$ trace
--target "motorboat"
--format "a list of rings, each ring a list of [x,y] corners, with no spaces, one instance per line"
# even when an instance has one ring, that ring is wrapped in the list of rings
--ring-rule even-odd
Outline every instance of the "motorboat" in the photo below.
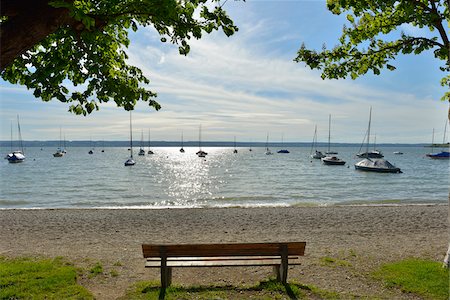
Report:
[[[333,155],[334,156],[326,156],[322,158],[321,159],[322,163],[328,165],[345,165],[346,162],[338,157]]]
[[[400,168],[397,167],[393,165],[388,161],[384,159],[376,159],[366,158],[361,161],[355,164],[355,170],[366,171],[384,173],[403,173]]]
[[[404,153],[400,151],[394,151],[393,154],[399,155],[403,155]]]

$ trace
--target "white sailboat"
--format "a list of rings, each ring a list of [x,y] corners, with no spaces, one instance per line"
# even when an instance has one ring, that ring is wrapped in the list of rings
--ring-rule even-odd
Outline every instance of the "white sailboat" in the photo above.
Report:
[[[315,125],[315,129],[313,139],[312,145],[311,146],[310,157],[316,159],[321,159],[326,156],[322,153],[323,152],[317,150],[317,125]],[[314,154],[313,152],[314,149]]]
[[[18,137],[20,145],[20,150],[13,150],[12,142],[13,138],[12,131],[12,123],[11,126],[11,152],[5,157],[8,161],[10,163],[20,163],[24,161],[25,157],[23,149],[23,145],[20,124],[19,117],[17,114],[18,133]]]
[[[269,135],[267,132],[266,143],[266,149],[265,154],[267,155],[271,155],[273,154],[270,150],[268,146]]]
[[[181,147],[179,151],[182,153],[186,152],[185,151],[183,145],[184,147],[184,143],[183,132],[182,130],[181,137]]]
[[[132,123],[131,110],[130,113],[130,158],[127,159],[124,164],[126,166],[131,166],[135,165],[135,162],[133,158],[133,150],[132,133]]]
[[[331,113],[329,116],[329,125],[328,144],[328,149],[326,153],[325,151],[326,156],[322,158],[321,159],[322,163],[326,165],[345,165],[346,162],[343,160],[337,157],[338,152],[332,151],[331,152],[330,147],[331,133],[330,135],[331,129]]]
[[[61,126],[60,129],[60,134],[59,147],[55,153],[53,153],[53,157],[63,157],[65,153],[62,149],[61,140],[62,136],[61,131]]]
[[[331,151],[330,149],[331,135],[331,113],[329,116],[329,126],[328,130],[329,128],[328,137],[328,147],[326,152],[324,153],[327,154],[337,154],[339,153],[335,151]]]
[[[141,138],[140,149],[138,153],[139,156],[144,156],[145,154],[145,150],[143,148],[143,131],[141,131]]]
[[[200,124],[199,129],[199,151],[195,154],[199,157],[206,157],[206,156],[208,153],[202,150],[201,145],[201,133],[202,129]]]
[[[388,161],[382,158],[373,158],[369,157],[369,148],[371,117],[372,107],[370,107],[369,119],[369,123],[367,133],[366,156],[367,157],[354,165],[356,170],[372,172],[387,173],[402,173],[402,171],[397,167],[393,165]]]
[[[149,150],[148,150],[147,154],[151,155],[155,153],[151,150],[150,136],[151,137],[150,133],[150,129],[149,128],[148,135],[148,146]]]

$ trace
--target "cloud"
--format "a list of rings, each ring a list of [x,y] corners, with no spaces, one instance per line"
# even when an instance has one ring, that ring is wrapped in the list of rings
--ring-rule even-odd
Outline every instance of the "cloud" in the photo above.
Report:
[[[431,128],[442,126],[447,106],[434,99],[440,90],[426,88],[427,96],[417,93],[421,86],[430,86],[430,82],[416,84],[410,89],[401,90],[395,86],[397,82],[417,76],[410,70],[406,75],[396,71],[385,77],[368,77],[359,81],[343,80],[322,80],[319,73],[292,61],[300,43],[305,38],[307,43],[321,45],[328,37],[323,33],[335,30],[334,21],[325,17],[324,8],[308,11],[312,6],[323,7],[324,3],[300,2],[285,2],[281,5],[271,2],[252,1],[244,5],[229,2],[230,14],[240,29],[235,35],[228,38],[218,31],[199,39],[190,41],[191,51],[187,57],[179,55],[177,46],[162,42],[153,28],[140,28],[137,33],[130,33],[131,43],[128,51],[130,64],[140,67],[150,80],[149,89],[159,94],[157,99],[162,105],[161,111],[156,112],[145,103],[139,103],[133,113],[133,126],[138,131],[151,129],[153,140],[179,140],[182,129],[187,140],[195,140],[198,136],[198,126],[202,123],[205,140],[232,140],[234,135],[239,140],[265,141],[268,131],[273,139],[284,137],[285,141],[310,141],[316,123],[319,128],[319,139],[326,139],[328,125],[328,115],[332,114],[333,140],[341,142],[361,142],[367,125],[369,107],[373,105],[373,126],[379,137],[380,142],[428,142]],[[58,139],[60,125],[72,139],[115,139],[124,140],[128,138],[128,113],[111,103],[102,104],[99,111],[88,117],[75,116],[67,113],[67,105],[54,101],[44,103],[36,100],[27,89],[1,84],[0,89],[2,96],[0,113],[3,139],[9,139],[9,119],[19,113],[23,116],[24,124],[33,130],[27,133],[37,139]],[[389,78],[389,82],[384,82],[384,78]]]

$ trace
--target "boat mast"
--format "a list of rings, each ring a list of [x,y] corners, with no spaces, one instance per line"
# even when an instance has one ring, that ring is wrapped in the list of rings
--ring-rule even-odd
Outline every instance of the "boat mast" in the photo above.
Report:
[[[314,149],[315,147],[317,136],[317,125],[315,125],[315,129],[314,133],[313,140],[310,153],[311,155],[313,151],[313,147]]]
[[[433,127],[432,134],[432,138],[431,149],[431,153],[435,152],[434,151],[434,133],[435,129]]]
[[[366,157],[369,158],[369,147],[370,135],[371,119],[372,107],[370,107],[369,120],[368,129],[367,138],[366,153]]]
[[[131,110],[130,113],[130,150],[131,154],[130,157],[133,158],[133,150],[132,135],[132,123]]]
[[[60,125],[60,137],[59,146],[60,150],[61,148],[62,144],[61,146],[62,136],[62,130]]]
[[[10,141],[11,153],[13,152],[13,130],[12,119],[11,121],[11,127],[10,125],[11,131],[11,137]]]
[[[20,145],[21,150],[22,154],[24,153],[23,148],[23,144],[22,140],[21,131],[19,119],[19,115],[17,115],[18,130],[18,134]]]
[[[268,145],[269,134],[267,132],[266,143],[266,151],[268,151],[269,150]]]
[[[329,116],[329,127],[328,142],[328,152],[330,152],[330,145],[331,129],[331,113]]]
[[[446,137],[447,125],[448,121],[446,118],[444,130],[443,139],[442,147],[446,147],[444,146],[445,144]]]
[[[182,130],[181,139],[181,146],[183,149],[184,143],[183,132]]]
[[[201,151],[201,128],[202,130],[201,125],[200,123],[199,130],[199,151]]]

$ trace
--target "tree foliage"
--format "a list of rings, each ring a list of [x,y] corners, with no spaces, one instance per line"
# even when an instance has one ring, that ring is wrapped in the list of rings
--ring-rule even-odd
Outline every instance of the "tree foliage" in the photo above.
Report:
[[[25,0],[2,0],[1,21],[2,50],[1,75],[3,79],[11,83],[24,85],[33,91],[34,96],[46,101],[56,99],[69,105],[69,111],[85,115],[98,109],[98,104],[112,100],[120,107],[130,111],[139,100],[146,101],[157,110],[161,107],[155,100],[156,94],[143,86],[150,82],[139,68],[128,64],[126,49],[129,43],[128,33],[142,27],[151,26],[159,33],[162,42],[170,42],[178,45],[180,54],[187,55],[190,49],[189,40],[193,38],[198,39],[204,34],[221,29],[228,37],[238,30],[220,4],[219,0]],[[14,43],[14,38],[24,29],[20,27],[29,26],[28,34],[33,36],[22,36]]]
[[[328,78],[333,79],[350,77],[354,79],[371,71],[378,76],[383,68],[390,70],[396,70],[393,61],[398,54],[418,54],[427,50],[433,51],[435,58],[443,62],[440,68],[445,74],[440,84],[445,87],[450,87],[450,47],[448,33],[448,29],[450,22],[450,0],[327,0],[328,10],[337,15],[345,13],[350,26],[344,26],[338,45],[331,49],[324,47],[322,51],[310,50],[303,44],[299,50],[295,62],[305,62],[311,69],[322,69],[322,79]],[[423,36],[412,36],[401,32],[401,26],[406,24],[430,30]],[[447,91],[441,99],[450,101],[450,92]],[[400,31],[399,37],[391,37]]]

